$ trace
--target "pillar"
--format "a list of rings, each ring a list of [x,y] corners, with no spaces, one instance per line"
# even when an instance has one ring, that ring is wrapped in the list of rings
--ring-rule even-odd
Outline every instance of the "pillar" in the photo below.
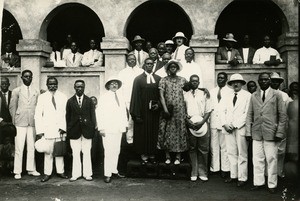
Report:
[[[194,49],[195,53],[195,62],[199,64],[201,67],[203,75],[203,86],[208,89],[211,89],[215,87],[215,54],[219,45],[219,40],[218,40],[216,35],[193,35],[190,41],[190,47]]]
[[[21,71],[28,69],[32,71],[33,73],[33,77],[32,84],[31,84],[35,89],[40,90],[41,82],[40,84],[41,76],[41,68],[49,57],[52,50],[52,49],[49,42],[39,39],[25,39],[18,42],[20,43],[16,45],[16,50],[19,52],[19,56],[21,57]]]
[[[298,44],[299,46],[298,39],[298,33],[285,33],[279,37],[278,44],[279,51],[281,56],[283,60],[286,64],[287,72],[287,82],[286,80],[287,88],[290,83],[295,81],[299,81],[298,71],[299,65],[299,57]]]

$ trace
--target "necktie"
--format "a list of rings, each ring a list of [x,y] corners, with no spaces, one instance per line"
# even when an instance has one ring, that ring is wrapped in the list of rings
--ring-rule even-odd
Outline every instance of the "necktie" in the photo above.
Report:
[[[192,90],[192,94],[195,99],[195,90]]]
[[[57,54],[55,50],[55,55],[54,55],[55,57],[55,61],[57,61]]]
[[[219,87],[218,94],[217,93],[218,104],[220,102],[221,98],[221,87]]]
[[[8,59],[12,58],[11,57],[11,54],[8,54]]]
[[[263,103],[265,100],[265,90],[263,90],[263,94],[262,99]]]
[[[78,104],[81,109],[81,97],[78,97]]]
[[[56,111],[56,104],[54,96],[54,93],[52,96],[52,102],[55,109]]]
[[[116,92],[114,92],[115,94],[115,98],[116,102],[118,105],[119,107],[120,105],[119,100],[117,96]]]
[[[178,51],[179,48],[177,46],[175,53],[174,59],[178,58],[177,57]]]
[[[73,64],[75,61],[75,55],[74,53],[73,60]]]
[[[233,104],[234,107],[237,100],[237,93],[234,93]]]
[[[141,62],[140,51],[138,51],[138,62],[140,66],[141,64]]]

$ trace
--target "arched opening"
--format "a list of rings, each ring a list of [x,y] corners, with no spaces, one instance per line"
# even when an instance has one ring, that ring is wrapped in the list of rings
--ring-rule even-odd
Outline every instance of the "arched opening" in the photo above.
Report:
[[[9,41],[13,42],[12,43],[13,52],[15,52],[15,46],[22,37],[22,35],[20,27],[18,23],[12,14],[8,11],[4,9],[3,11],[2,26],[2,41],[1,52],[4,52],[3,45],[5,42]]]
[[[287,20],[282,11],[275,3],[269,0],[236,0],[231,3],[223,10],[218,19],[216,24],[215,33],[219,39],[221,39],[228,33],[233,33],[238,43],[237,45],[240,46],[242,41],[243,36],[246,34],[250,35],[251,43],[253,47],[258,48],[262,46],[262,39],[265,34],[269,34],[273,42],[272,46],[276,47],[277,40],[280,35],[289,30]],[[220,40],[220,46],[222,44],[223,40]]]
[[[183,32],[189,40],[193,34],[193,30],[191,22],[189,18],[182,8],[176,4],[172,2],[168,1],[156,1],[152,0],[144,3],[137,7],[131,14],[127,21],[127,25],[125,28],[125,34],[128,40],[131,41],[135,35],[140,35],[148,41],[152,42],[154,48],[160,42],[164,42],[169,39],[170,39],[179,31]]]
[[[65,43],[67,34],[71,34],[74,40],[78,42],[78,44],[81,54],[89,49],[89,38],[95,38],[100,46],[100,44],[104,35],[104,28],[101,21],[95,12],[88,7],[84,5],[77,3],[69,3],[60,6],[56,8],[48,14],[42,25],[40,33],[40,37],[45,39],[50,42],[56,41],[61,48]]]

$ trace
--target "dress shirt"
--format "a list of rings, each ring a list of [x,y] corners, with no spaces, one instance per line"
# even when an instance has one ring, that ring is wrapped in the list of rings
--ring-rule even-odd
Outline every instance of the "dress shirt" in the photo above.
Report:
[[[269,94],[270,87],[269,88],[265,90],[265,97],[266,99],[268,92]],[[261,91],[261,99],[263,96],[264,91],[262,89]]]
[[[242,48],[243,54],[244,59],[243,57],[244,64],[245,63],[249,62],[248,61],[249,48]]]
[[[178,60],[182,62],[183,61],[185,61],[185,53],[186,49],[190,48],[189,47],[184,45],[180,45],[182,46],[177,47],[175,51],[174,52],[173,59],[174,59]]]
[[[269,47],[270,48],[263,47],[261,48],[260,48],[255,52],[253,60],[253,64],[262,64],[266,61],[269,61],[270,60],[270,56],[276,56],[276,60],[279,59],[282,63],[282,59],[280,57],[280,53],[279,55],[278,51],[273,48]]]
[[[64,49],[62,53],[62,59],[66,59],[68,55],[72,53],[71,50],[72,49],[67,48],[69,49]]]
[[[211,112],[211,106],[210,99],[207,99],[207,98],[203,91],[196,89],[193,95],[193,90],[191,90],[184,94],[184,101],[185,99],[187,109],[187,113],[189,116],[193,116],[198,115],[202,117],[204,117],[204,114],[207,113]]]
[[[132,67],[128,66],[120,71],[118,75],[119,78],[122,83],[122,88],[121,86],[120,91],[123,95],[126,103],[127,108],[129,109],[130,102],[132,91],[133,84],[135,77],[136,77],[144,72],[139,66],[135,65],[137,66]]]
[[[227,51],[227,57],[228,59],[226,60],[230,61],[231,56],[232,52],[232,50],[230,50],[227,48],[226,47]]]
[[[185,62],[187,61],[185,60],[181,62],[181,63],[183,67],[182,70],[176,75],[183,77],[188,81],[190,80],[190,76],[194,74],[198,75],[200,80],[200,82],[199,86],[201,89],[204,85],[202,75],[202,71],[200,65],[193,61],[192,61],[189,63]]]
[[[81,96],[80,97],[80,107],[81,107],[83,102],[84,94]],[[76,95],[76,97],[78,105],[79,105],[79,96]]]
[[[72,53],[71,53],[67,56],[66,61],[66,66],[69,67],[77,67],[81,66],[82,56],[82,54],[78,52],[74,53],[76,54]],[[75,54],[75,61],[73,61],[74,56]]]
[[[8,93],[9,91],[5,92],[1,92],[5,98],[7,106],[8,104]]]
[[[97,49],[93,50],[92,49],[84,53],[82,60],[82,66],[96,67],[101,66],[102,66],[103,62],[103,56],[102,52],[98,51]],[[95,59],[99,60],[96,62],[94,62]]]

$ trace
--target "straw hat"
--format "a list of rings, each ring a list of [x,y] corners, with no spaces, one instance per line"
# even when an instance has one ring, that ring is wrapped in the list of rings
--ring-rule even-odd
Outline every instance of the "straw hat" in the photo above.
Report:
[[[179,68],[177,72],[180,72],[181,71],[183,67],[181,63],[177,60],[173,59],[169,60],[167,64],[165,66],[165,71],[167,71],[170,65],[175,63],[176,64],[180,67]]]
[[[138,35],[136,35],[132,41],[132,43],[134,43],[138,41],[144,42],[145,40],[145,39]]]
[[[246,83],[246,82],[243,78],[241,74],[234,74],[232,75],[231,76],[229,82],[228,80],[228,85],[230,85],[235,81],[240,81],[244,86]]]
[[[284,80],[281,76],[280,78],[280,75],[278,73],[274,72],[272,72],[270,76],[271,80],[281,80],[282,83]]]
[[[190,128],[189,129],[192,135],[196,136],[194,137],[199,137],[204,136],[207,132],[208,128],[206,123],[205,122],[199,130],[197,130],[197,131]],[[202,121],[203,118],[199,115],[194,115],[196,116],[192,116],[190,120],[194,123]]]
[[[225,38],[223,38],[223,40],[227,41],[238,42],[234,39],[234,35],[231,33],[227,33]]]
[[[35,142],[35,149],[40,153],[45,153],[50,154],[50,149],[51,151],[49,144],[43,136],[42,138],[41,138]]]
[[[187,39],[184,34],[185,33],[179,32],[178,31],[172,39],[173,40],[175,40],[177,38],[184,38],[186,41]]]
[[[174,42],[171,40],[167,40],[166,42],[165,40],[165,45],[174,45]]]
[[[121,88],[122,84],[122,83],[119,79],[118,77],[114,76],[113,76],[109,78],[106,83],[105,86],[106,89],[109,90],[109,86],[112,81],[114,81],[118,82],[118,86],[119,84],[118,88]]]

